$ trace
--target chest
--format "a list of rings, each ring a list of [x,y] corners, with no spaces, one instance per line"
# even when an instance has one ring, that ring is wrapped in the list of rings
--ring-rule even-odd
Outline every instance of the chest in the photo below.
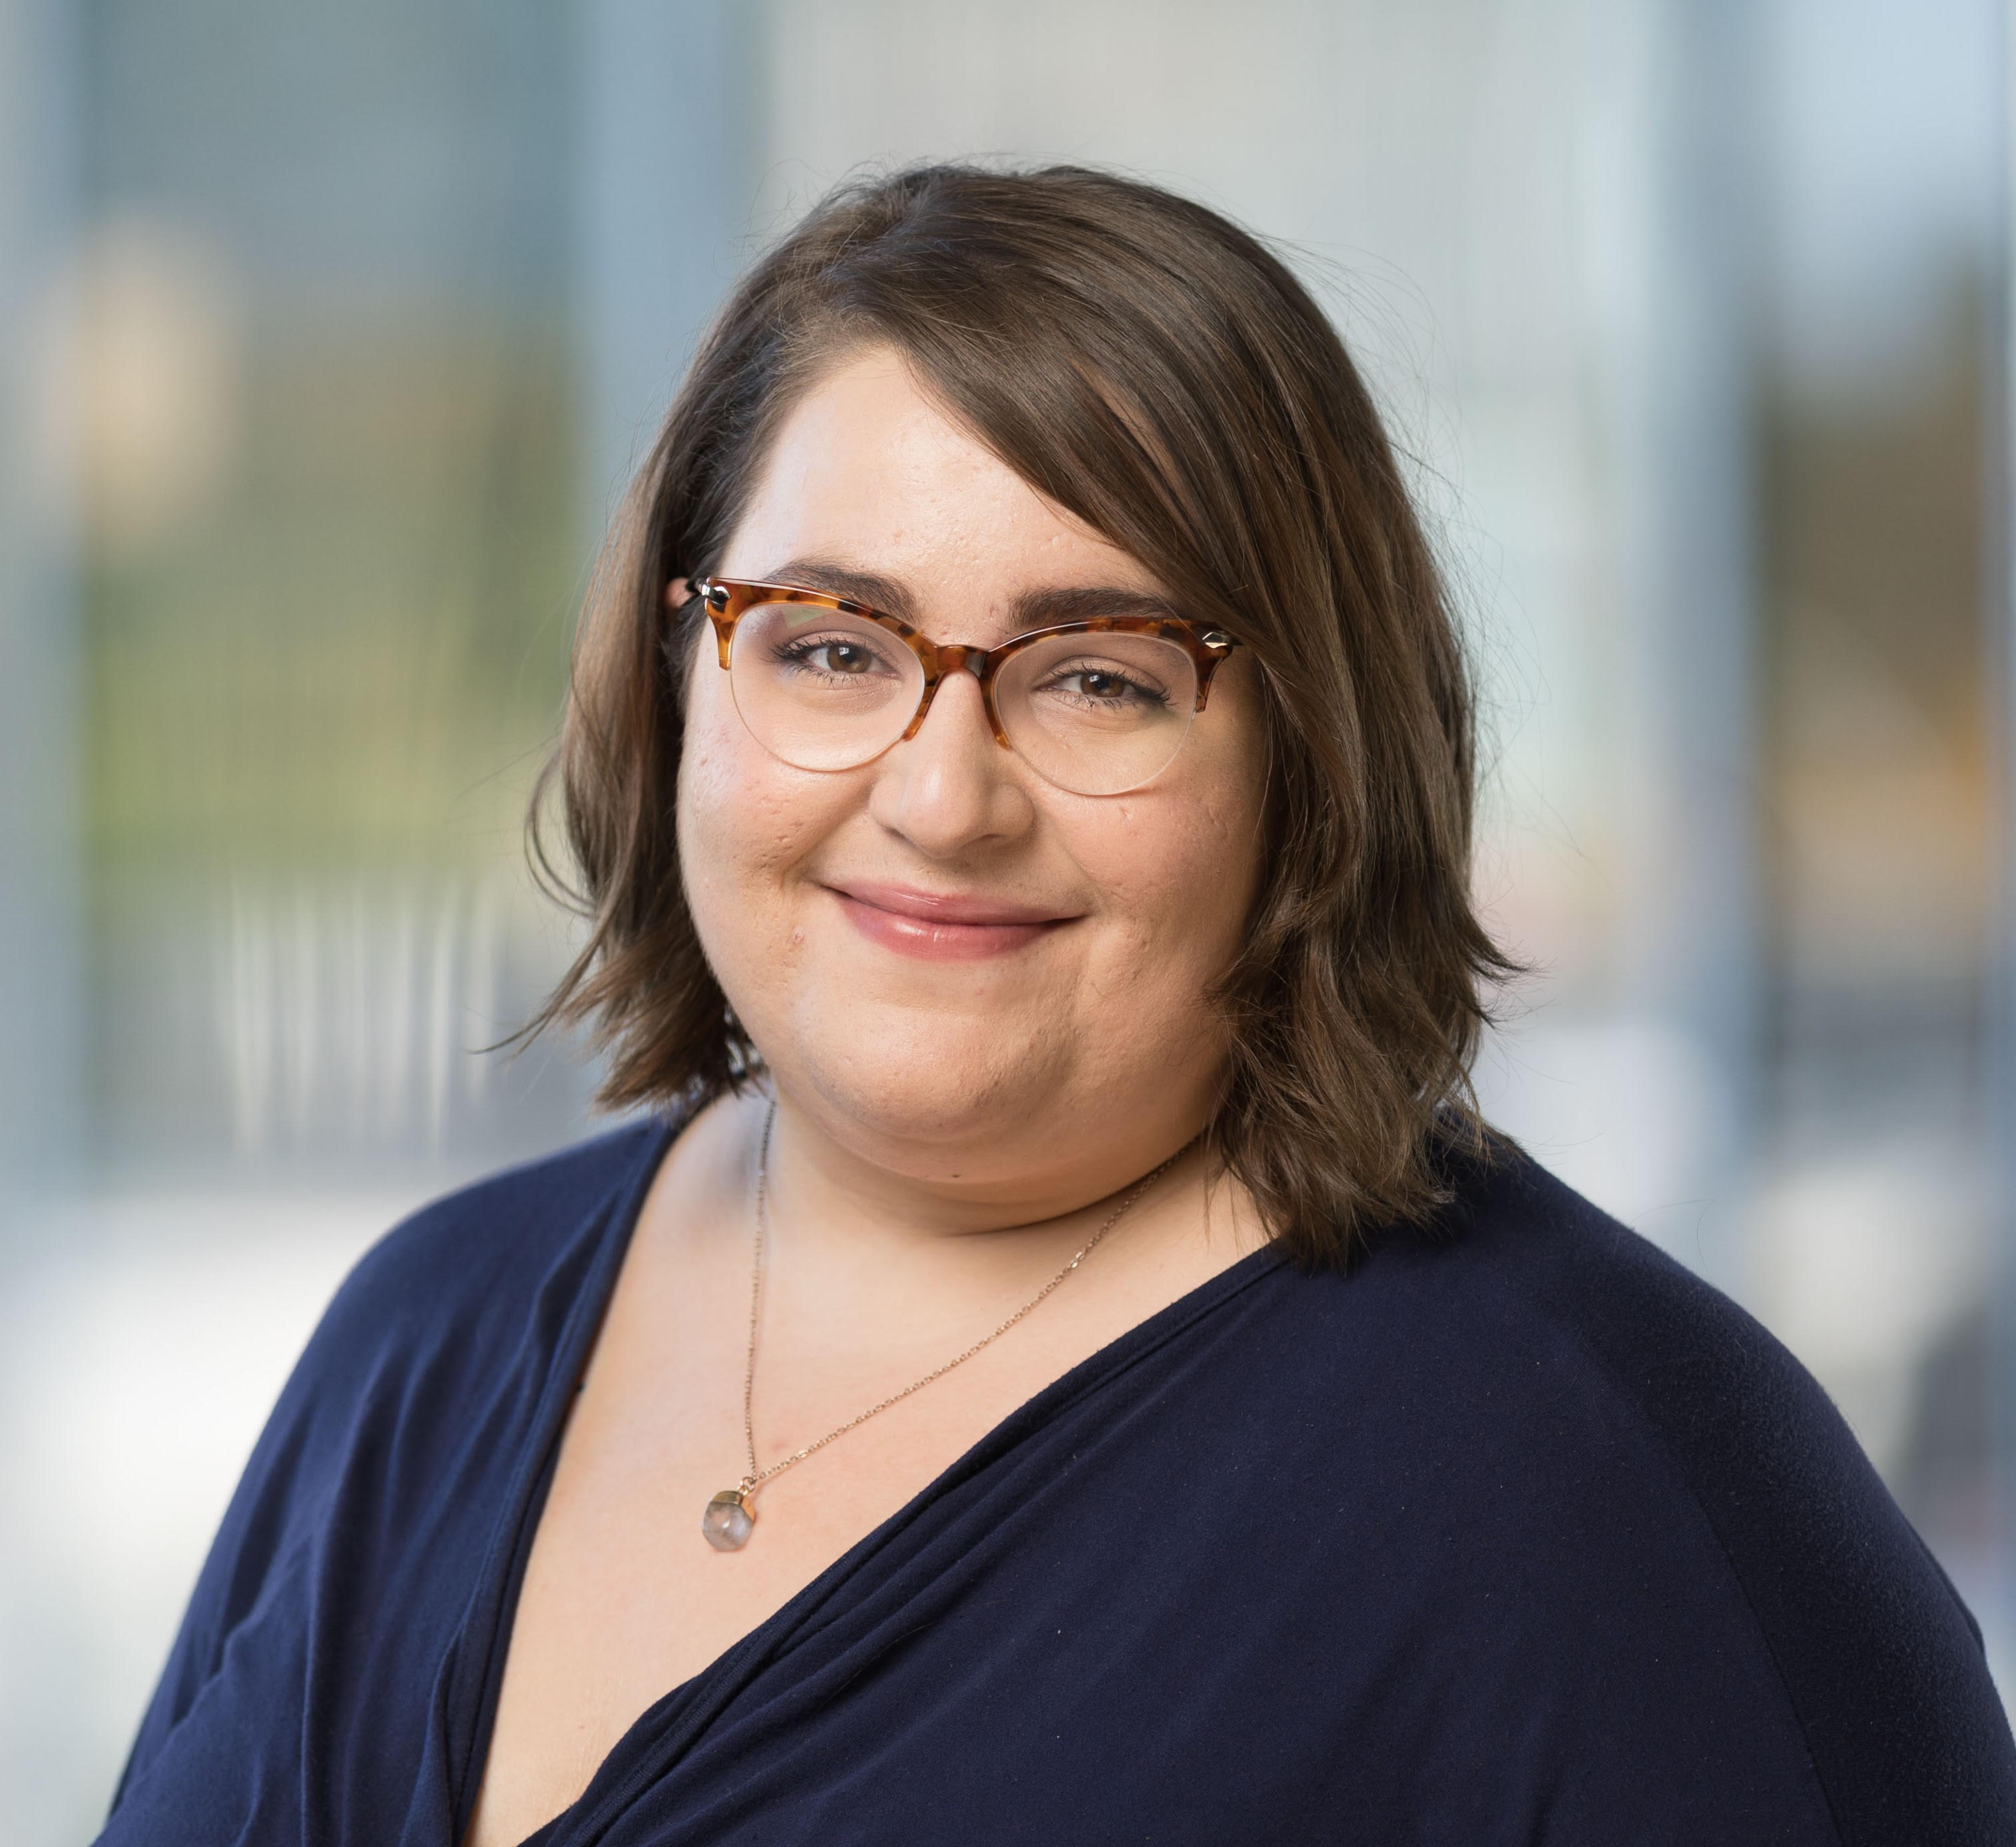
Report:
[[[659,1274],[645,1261],[619,1285],[567,1424],[518,1595],[480,1798],[468,1839],[476,1847],[517,1842],[574,1800],[640,1713],[707,1668],[908,1503],[1015,1409],[1111,1337],[1096,1293],[903,1395],[963,1349],[961,1328],[811,1326],[787,1311],[766,1320],[751,1404],[759,1470],[816,1445],[813,1453],[765,1481],[751,1499],[755,1526],[742,1549],[717,1551],[702,1537],[701,1514],[712,1495],[736,1485],[749,1468],[743,1395],[749,1374],[747,1275]]]

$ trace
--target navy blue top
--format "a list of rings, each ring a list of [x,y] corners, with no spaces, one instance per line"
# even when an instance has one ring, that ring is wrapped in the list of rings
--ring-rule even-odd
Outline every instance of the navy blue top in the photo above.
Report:
[[[1969,1617],[1814,1382],[1752,1320],[1521,1158],[1467,1173],[1433,1236],[1388,1234],[1352,1274],[1306,1275],[1263,1250],[1153,1316],[1041,1392],[755,1631],[643,1714],[539,1847],[693,1843],[1366,1842],[1489,1847],[2016,1843],[2016,1753]],[[455,1847],[478,1786],[516,1593],[574,1389],[668,1129],[629,1128],[430,1206],[375,1248],[342,1287],[281,1398],[223,1523],[120,1787],[105,1842]]]

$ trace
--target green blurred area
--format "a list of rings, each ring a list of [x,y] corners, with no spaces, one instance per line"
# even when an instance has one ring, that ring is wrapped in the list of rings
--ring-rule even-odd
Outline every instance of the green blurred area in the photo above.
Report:
[[[236,358],[232,421],[197,489],[135,489],[131,469],[97,468],[86,564],[89,848],[101,892],[223,869],[263,874],[333,869],[445,869],[492,861],[514,842],[526,786],[558,720],[581,559],[573,377],[561,329],[404,315],[396,323],[249,337]],[[174,516],[149,516],[148,491]]]

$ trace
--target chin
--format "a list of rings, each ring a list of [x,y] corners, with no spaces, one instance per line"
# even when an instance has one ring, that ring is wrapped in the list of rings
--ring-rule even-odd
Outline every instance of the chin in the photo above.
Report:
[[[823,1100],[844,1140],[846,1126],[877,1143],[901,1166],[901,1147],[940,1151],[1057,1129],[1084,1117],[1067,1031],[1023,1028],[996,1014],[964,1015],[935,1011],[872,1009],[863,1016],[837,1021],[823,1011],[813,1031],[796,1035],[785,1056],[803,1086]]]

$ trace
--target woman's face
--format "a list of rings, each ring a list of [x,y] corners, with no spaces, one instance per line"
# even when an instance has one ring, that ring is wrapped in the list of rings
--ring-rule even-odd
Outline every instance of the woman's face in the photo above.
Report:
[[[1139,1172],[1198,1129],[1210,1111],[1226,1038],[1205,996],[1240,949],[1258,873],[1264,755],[1251,656],[1236,650],[1172,763],[1144,788],[1095,797],[1064,792],[994,740],[972,675],[949,674],[916,735],[857,769],[812,772],[780,761],[744,728],[709,635],[693,654],[677,820],[686,893],[710,964],[787,1102],[855,1155],[911,1179],[1005,1194]],[[992,646],[1032,626],[1027,605],[1057,590],[1161,592],[1145,567],[1046,499],[942,412],[894,352],[878,348],[841,361],[790,412],[719,567],[721,575],[834,589],[903,617],[935,642]]]

